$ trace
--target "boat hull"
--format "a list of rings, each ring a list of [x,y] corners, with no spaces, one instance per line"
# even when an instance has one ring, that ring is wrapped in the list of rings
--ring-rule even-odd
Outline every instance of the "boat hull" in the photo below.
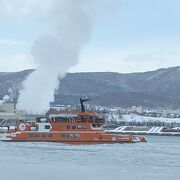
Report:
[[[124,143],[131,143],[146,142],[146,139],[142,137],[128,135],[124,135],[118,136],[120,135],[115,135],[105,134],[101,132],[61,132],[49,133],[45,133],[33,132],[35,133],[29,132],[16,132],[18,133],[1,134],[0,137],[0,141],[4,141],[9,142],[9,141],[14,142],[56,142],[68,144],[105,144]]]

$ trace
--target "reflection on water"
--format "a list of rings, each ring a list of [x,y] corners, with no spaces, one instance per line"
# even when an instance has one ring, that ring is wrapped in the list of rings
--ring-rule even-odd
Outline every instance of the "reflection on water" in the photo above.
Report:
[[[0,179],[4,180],[8,180],[11,178],[21,180],[33,180],[31,179],[40,180],[47,180],[51,179],[56,180],[127,180],[135,179],[140,180],[167,180],[171,179],[175,180],[179,180],[180,174],[180,137],[158,137],[152,136],[148,138],[148,143],[134,144],[124,144],[102,145],[67,145],[55,143],[16,143],[0,142]]]

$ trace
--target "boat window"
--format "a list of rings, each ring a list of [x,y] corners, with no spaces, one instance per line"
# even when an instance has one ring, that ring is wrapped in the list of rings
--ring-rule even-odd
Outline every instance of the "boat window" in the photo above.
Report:
[[[31,133],[28,135],[31,139],[33,136],[33,134]]]
[[[98,124],[92,124],[92,127],[95,128],[100,128],[102,126]]]
[[[75,139],[76,138],[80,138],[80,134],[74,134]]]
[[[82,129],[82,127],[83,126],[79,125],[78,124],[77,129]]]
[[[68,134],[67,137],[69,138],[73,138],[75,136],[72,134]]]
[[[48,134],[47,136],[48,138],[52,138],[53,136],[53,134]]]
[[[35,134],[34,137],[38,137],[36,138],[40,137],[40,134]]]
[[[66,134],[60,134],[61,139],[62,138],[66,138]]]
[[[76,129],[76,126],[72,126],[72,129]]]
[[[68,125],[67,124],[66,129],[70,129],[71,127],[72,126]]]
[[[44,138],[46,137],[46,134],[41,134],[41,137]]]
[[[45,129],[50,129],[50,125],[45,125]]]

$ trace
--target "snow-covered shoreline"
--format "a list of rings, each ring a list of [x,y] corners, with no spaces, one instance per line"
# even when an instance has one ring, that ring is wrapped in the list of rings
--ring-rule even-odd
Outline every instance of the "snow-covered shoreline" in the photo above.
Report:
[[[115,119],[118,121],[133,122],[131,121],[138,122],[157,122],[172,123],[180,123],[180,118],[172,118],[156,117],[150,117],[142,116],[134,114],[130,114],[132,115],[124,115],[120,118]]]

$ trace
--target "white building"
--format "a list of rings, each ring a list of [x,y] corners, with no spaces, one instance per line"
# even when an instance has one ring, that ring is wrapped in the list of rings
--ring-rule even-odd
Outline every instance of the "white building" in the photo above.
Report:
[[[16,114],[15,109],[14,103],[3,103],[1,104],[0,105],[0,120],[15,120],[19,119],[18,115]]]

